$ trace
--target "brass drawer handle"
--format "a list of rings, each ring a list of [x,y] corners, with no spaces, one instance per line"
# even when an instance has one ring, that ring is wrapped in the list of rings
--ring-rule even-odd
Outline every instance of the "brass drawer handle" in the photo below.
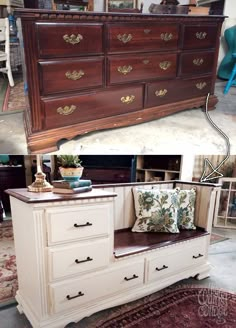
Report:
[[[75,105],[73,105],[69,106],[60,107],[57,109],[57,113],[61,115],[69,115],[73,113],[77,108]]]
[[[77,258],[75,261],[75,263],[80,264],[81,263],[90,262],[88,261],[93,261],[93,259],[89,257],[88,257],[84,260],[80,260],[80,262]]]
[[[169,61],[164,61],[160,63],[159,66],[162,70],[166,70],[171,66],[171,62]]]
[[[129,278],[125,277],[124,280],[127,281],[135,279],[139,278],[138,277],[138,276],[134,274],[131,278]]]
[[[203,58],[197,58],[193,60],[193,64],[197,66],[201,66],[204,62]]]
[[[166,42],[170,41],[173,37],[173,34],[171,33],[161,33],[161,39]]]
[[[151,61],[149,60],[143,60],[143,63],[146,65]]]
[[[164,265],[162,266],[164,267],[158,268],[157,266],[156,270],[158,271],[161,271],[168,268],[168,266]]]
[[[78,294],[74,296],[67,295],[67,297],[66,295],[67,300],[71,300],[79,297],[84,296],[84,292],[83,294],[80,290],[80,292],[78,292]]]
[[[75,81],[81,79],[85,74],[83,70],[78,71],[74,70],[75,71],[70,72],[72,71],[67,71],[65,74],[66,77],[71,80]]]
[[[196,36],[197,39],[201,40],[206,38],[207,34],[206,32],[196,32],[195,36]]]
[[[83,40],[83,36],[80,34],[77,35],[77,36],[74,34],[70,35],[70,36],[67,34],[63,36],[64,41],[67,43],[69,43],[73,45],[80,43],[81,40]]]
[[[161,90],[157,90],[155,93],[156,96],[159,97],[164,97],[167,93],[168,91],[165,89]]]
[[[117,39],[122,42],[125,43],[127,43],[132,40],[132,35],[130,34],[122,34],[124,35],[119,34],[118,36],[117,34]]]
[[[133,95],[129,96],[125,96],[121,98],[121,102],[125,104],[129,104],[133,102],[135,100],[135,96]]]
[[[196,84],[196,87],[200,90],[201,90],[206,87],[207,83],[205,82],[200,82]]]
[[[197,259],[198,258],[203,257],[203,255],[199,253],[197,256],[193,256],[193,259]]]
[[[118,67],[117,70],[119,72],[125,75],[126,75],[132,71],[133,67],[129,65],[130,66],[122,66],[124,67],[120,66]]]
[[[74,225],[75,228],[83,227],[92,226],[92,223],[88,222],[85,224],[78,225],[76,222]]]
[[[148,34],[152,31],[149,29],[144,29],[144,33],[147,34]]]

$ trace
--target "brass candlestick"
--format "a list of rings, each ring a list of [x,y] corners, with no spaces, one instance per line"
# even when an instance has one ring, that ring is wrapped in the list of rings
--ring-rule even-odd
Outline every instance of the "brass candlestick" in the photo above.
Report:
[[[37,172],[35,175],[36,180],[29,186],[28,187],[28,191],[33,192],[48,192],[52,191],[53,186],[49,183],[46,180],[46,176],[42,171],[40,163],[40,155],[37,155]]]

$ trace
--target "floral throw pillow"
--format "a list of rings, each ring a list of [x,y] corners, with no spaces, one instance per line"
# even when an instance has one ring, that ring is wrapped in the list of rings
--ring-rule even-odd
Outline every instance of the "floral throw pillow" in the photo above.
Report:
[[[177,225],[177,194],[175,190],[165,190],[149,189],[133,188],[134,199],[135,209],[137,219],[132,229],[132,232],[157,232],[180,233]]]
[[[177,215],[178,228],[180,229],[187,230],[194,230],[197,228],[194,224],[195,200],[196,202],[196,191],[195,189],[187,190],[181,190],[178,188],[176,188],[177,196],[178,194],[177,201],[177,206],[178,210]]]

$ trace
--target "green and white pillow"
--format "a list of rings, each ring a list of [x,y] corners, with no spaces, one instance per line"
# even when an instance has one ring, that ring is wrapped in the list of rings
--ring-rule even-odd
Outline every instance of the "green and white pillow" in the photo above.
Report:
[[[177,213],[177,218],[178,228],[184,230],[194,230],[197,228],[194,224],[195,203],[196,201],[196,191],[195,189],[187,190],[181,190],[178,188],[176,188],[177,198],[177,206],[178,210]]]
[[[177,206],[178,202],[176,190],[165,190],[151,189],[133,188],[134,201],[135,207],[135,211],[137,219],[132,229],[132,232],[157,232],[180,233],[177,225]]]

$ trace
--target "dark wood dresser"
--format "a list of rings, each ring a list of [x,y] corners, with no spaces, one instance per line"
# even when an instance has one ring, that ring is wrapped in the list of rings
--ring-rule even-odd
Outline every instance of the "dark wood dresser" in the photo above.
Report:
[[[182,110],[204,106],[207,94],[210,93],[209,108],[213,108],[217,102],[214,91],[220,32],[224,16],[157,15],[145,14],[75,12],[17,9],[16,14],[21,18],[26,62],[30,107],[25,114],[25,124],[29,150],[33,153],[54,151],[58,141],[71,139],[76,136],[101,129],[112,128],[136,124],[162,117]]]

